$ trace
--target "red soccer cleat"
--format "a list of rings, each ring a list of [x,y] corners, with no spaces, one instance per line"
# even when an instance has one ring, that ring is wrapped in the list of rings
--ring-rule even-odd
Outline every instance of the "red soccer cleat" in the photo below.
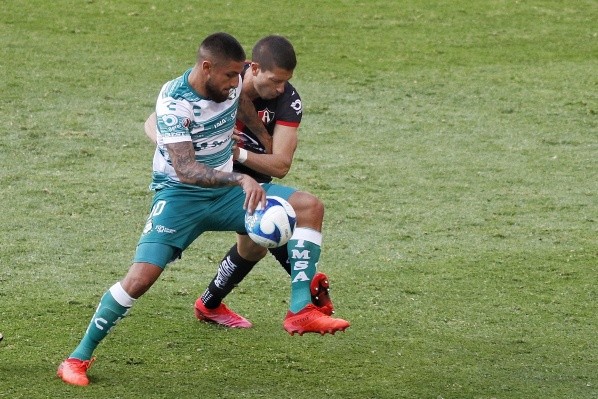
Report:
[[[68,358],[59,365],[57,372],[57,376],[61,378],[65,382],[72,385],[85,386],[89,384],[89,380],[86,373],[95,360],[95,357],[85,361],[73,358]]]
[[[350,323],[342,319],[333,318],[323,313],[313,304],[309,304],[300,311],[296,313],[288,311],[283,324],[284,329],[290,334],[293,335],[297,332],[300,336],[308,332],[320,333],[322,335],[329,333],[334,335],[338,331],[343,331],[350,326]]]
[[[327,277],[324,273],[319,272],[315,274],[315,275],[310,284],[310,287],[312,302],[318,309],[321,312],[329,316],[334,315],[334,308],[329,292],[330,290],[329,285],[329,281]]]
[[[223,302],[215,309],[207,309],[199,297],[195,303],[195,316],[200,320],[232,328],[251,328],[252,324],[250,321],[229,309]]]

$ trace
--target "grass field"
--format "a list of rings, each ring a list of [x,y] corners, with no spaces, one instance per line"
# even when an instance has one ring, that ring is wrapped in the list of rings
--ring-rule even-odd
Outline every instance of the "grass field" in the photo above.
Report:
[[[566,1],[435,1],[349,0],[248,2],[11,0],[2,2],[0,16],[0,205],[0,330],[6,338],[0,344],[0,398],[417,398],[445,399],[598,398],[598,44],[598,3],[590,0]],[[338,316],[353,322],[345,334],[288,336],[281,327],[288,303],[288,276],[268,258],[229,297],[226,303],[253,321],[255,328],[238,332],[196,322],[191,305],[216,271],[216,265],[235,238],[230,234],[206,234],[176,262],[98,349],[89,388],[69,387],[55,377],[56,367],[77,344],[102,293],[126,273],[150,203],[149,183],[153,148],[141,131],[161,85],[193,64],[196,47],[206,34],[222,30],[236,35],[248,51],[257,39],[269,33],[285,34],[294,44],[300,61],[292,81],[302,95],[305,110],[294,167],[284,183],[317,193],[327,204],[321,269],[330,274]]]

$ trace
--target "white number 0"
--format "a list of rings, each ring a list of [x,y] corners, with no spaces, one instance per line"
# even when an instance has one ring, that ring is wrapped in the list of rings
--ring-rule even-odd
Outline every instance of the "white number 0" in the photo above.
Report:
[[[152,209],[151,214],[150,212],[150,217],[156,216],[160,215],[163,211],[165,207],[167,201],[161,200],[157,202],[156,203]]]

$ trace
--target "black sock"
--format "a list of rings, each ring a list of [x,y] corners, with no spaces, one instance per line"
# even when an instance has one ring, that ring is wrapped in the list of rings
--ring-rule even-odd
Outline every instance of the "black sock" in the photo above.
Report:
[[[291,267],[289,259],[288,254],[287,244],[277,248],[270,248],[269,251],[276,259],[290,276],[291,274]]]
[[[237,250],[237,245],[235,244],[224,257],[219,266],[217,273],[210,283],[208,287],[201,298],[206,308],[213,309],[219,306],[222,301],[232,290],[237,284],[241,282],[258,261],[249,261],[241,257]]]

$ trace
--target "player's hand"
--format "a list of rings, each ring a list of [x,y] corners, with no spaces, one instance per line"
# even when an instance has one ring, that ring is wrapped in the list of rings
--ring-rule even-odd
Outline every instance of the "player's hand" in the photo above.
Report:
[[[240,136],[240,132],[238,129],[234,128],[232,138],[233,144],[232,148],[233,160],[237,161],[239,154],[239,148],[238,146],[239,142],[242,142],[242,137]]]
[[[245,194],[245,199],[243,208],[251,215],[258,207],[262,207],[262,208],[266,206],[266,193],[260,184],[248,175],[244,175],[240,181],[240,185],[243,190]]]
[[[243,143],[244,141],[243,137],[242,136],[242,132],[235,127],[233,130],[232,139],[235,144],[233,145],[237,145],[239,142]]]
[[[242,135],[242,132],[237,129],[238,128],[234,128],[232,137],[233,143],[232,150],[233,156],[233,160],[237,161],[239,154],[239,148],[243,148],[244,146],[245,140]]]

